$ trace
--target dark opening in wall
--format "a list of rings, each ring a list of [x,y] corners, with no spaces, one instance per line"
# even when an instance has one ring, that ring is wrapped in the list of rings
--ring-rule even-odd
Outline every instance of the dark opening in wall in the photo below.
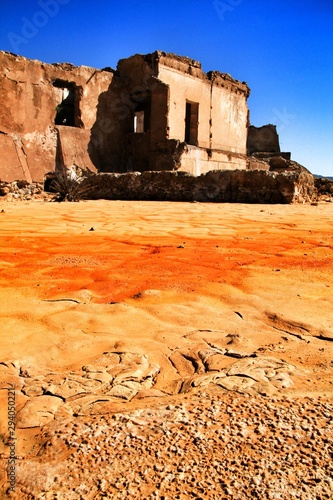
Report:
[[[135,111],[134,118],[134,133],[142,133],[145,131],[144,126],[145,111],[143,110],[141,111]]]
[[[133,127],[134,133],[142,133],[146,132],[150,130],[151,114],[151,98],[149,94],[140,102],[139,102],[135,108],[134,114],[134,118]]]
[[[190,145],[198,146],[198,126],[199,108],[199,104],[194,102],[186,101],[185,125],[185,142]]]
[[[69,82],[59,79],[53,80],[53,85],[57,90],[57,97],[58,103],[56,107],[55,125],[62,125],[66,126],[79,127],[83,125],[80,119],[79,100],[80,92],[79,94],[79,89],[74,82]]]

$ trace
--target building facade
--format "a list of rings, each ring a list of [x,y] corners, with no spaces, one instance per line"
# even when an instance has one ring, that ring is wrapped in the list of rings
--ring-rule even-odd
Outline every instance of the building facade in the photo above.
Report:
[[[96,172],[110,172],[180,170],[196,175],[212,170],[246,169],[248,128],[249,124],[247,100],[250,91],[246,83],[234,80],[230,75],[214,71],[204,73],[199,62],[186,58],[158,51],[147,55],[136,55],[119,61],[117,69],[105,68],[100,70],[84,66],[76,67],[70,64],[46,64],[9,53],[0,52],[0,93],[2,106],[0,112],[0,180],[7,181],[25,179],[29,181],[42,181],[47,172],[75,165]]]

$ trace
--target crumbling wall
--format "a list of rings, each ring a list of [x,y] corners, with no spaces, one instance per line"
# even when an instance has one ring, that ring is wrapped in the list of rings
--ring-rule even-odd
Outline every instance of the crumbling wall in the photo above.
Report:
[[[248,113],[247,98],[249,97],[250,91],[246,83],[242,83],[235,80],[228,74],[222,74],[218,72],[210,72],[209,75],[212,82],[211,111],[211,149],[240,154],[247,155],[246,146],[248,131]]]
[[[196,119],[197,133],[196,144],[192,145],[204,148],[210,148],[210,96],[211,90],[210,83],[205,74],[196,67],[194,68],[195,72],[193,77],[191,67],[177,60],[173,61],[175,63],[172,67],[170,58],[162,57],[159,63],[159,67],[158,78],[169,86],[168,134],[168,138],[186,142],[185,130],[186,126],[186,103],[194,103],[198,104],[198,116]],[[184,64],[187,67],[183,68]]]
[[[206,149],[185,145],[184,150],[180,157],[179,164],[179,169],[196,176],[207,173],[211,170],[229,170],[246,169],[246,157],[242,154],[223,151]]]
[[[269,124],[261,127],[257,127],[250,125],[248,129],[247,146],[247,151],[250,156],[254,153],[260,153],[264,152],[269,153],[280,153],[279,137],[275,125]]]
[[[291,156],[280,151],[276,129],[272,124],[258,128],[251,126],[248,133],[248,115],[247,100],[250,91],[246,83],[235,80],[229,75],[215,71],[204,73],[198,61],[158,51],[147,55],[136,55],[119,61],[116,71],[107,68],[100,70],[84,66],[76,67],[71,64],[46,64],[0,51],[0,97],[2,105],[0,114],[0,179],[10,182],[21,178],[29,182],[43,180],[45,173],[73,165],[96,172],[119,172],[180,170],[196,176],[215,170],[264,169],[262,158],[268,163],[273,155],[282,155],[287,161]],[[246,140],[248,150],[254,154],[249,160],[246,155]]]
[[[91,137],[87,133],[96,121],[96,108],[100,94],[108,88],[113,78],[113,73],[109,71],[102,71],[84,66],[76,67],[70,64],[47,64],[5,52],[0,52],[0,98],[1,102],[0,115],[0,131],[2,136],[0,144],[8,153],[8,157],[0,155],[0,178],[10,181],[19,179],[42,181],[45,173],[55,169],[59,155],[58,148],[59,143],[69,142],[73,136],[81,142],[80,166],[96,170],[88,153],[88,144]],[[64,91],[68,94],[72,92],[73,102],[73,126],[67,126],[63,122],[60,142],[58,135],[58,127],[55,123],[58,111],[64,101]],[[75,161],[76,155],[71,159],[67,154],[68,161]],[[9,157],[16,160],[9,162]]]
[[[186,142],[189,146],[180,163],[180,168],[194,175],[199,175],[213,169],[227,169],[246,168],[246,149],[248,114],[247,99],[249,95],[249,89],[247,85],[232,79],[229,75],[218,72],[203,73],[200,63],[186,58],[181,58],[159,52],[158,78],[169,86],[169,102],[168,125],[169,137],[175,139]],[[187,102],[189,107],[197,105],[198,109],[196,120],[197,133],[192,135],[190,142],[186,137]],[[201,152],[195,151],[193,147],[200,148]],[[195,126],[195,122],[191,127],[191,131]]]
[[[57,126],[57,142],[56,165],[57,171],[65,166],[68,167],[75,165],[92,171],[96,171],[96,168],[89,155],[87,146],[89,143],[91,134],[90,130],[74,128],[74,127]]]
[[[125,87],[119,76],[114,75],[110,84],[99,96],[95,108],[96,115],[91,130],[90,140],[88,146],[89,155],[97,169],[102,172],[113,171],[119,172],[126,171],[128,148],[128,135],[131,130],[132,120],[132,106]]]
[[[176,168],[173,159],[175,151],[173,141],[168,144],[168,127],[167,123],[169,108],[169,87],[157,78],[157,65],[158,61],[157,52],[145,56],[137,54],[129,58],[120,60],[117,66],[119,77],[124,86],[124,90],[126,97],[126,111],[124,108],[124,115],[121,119],[124,133],[128,141],[124,146],[123,171],[163,170]],[[143,121],[143,130],[135,131],[134,120],[137,112],[142,112],[144,116]]]
[[[246,169],[246,146],[248,115],[247,100],[249,89],[246,83],[234,80],[229,75],[216,72],[204,73],[199,62],[188,58],[158,51],[144,56],[138,54],[118,62],[119,75],[128,92],[130,114],[134,117],[136,110],[144,109],[142,105],[148,98],[150,103],[150,126],[138,135],[132,130],[128,135],[128,157],[126,170],[175,170],[180,169],[194,175],[199,175],[213,169]]]
[[[97,174],[84,179],[81,185],[85,197],[89,199],[104,199],[182,201],[220,202],[236,203],[290,203],[311,201],[314,191],[314,180],[311,174],[303,170],[283,173],[271,172],[260,170],[255,171],[241,170],[211,171],[203,175],[196,177],[184,172],[137,172],[122,174]]]
[[[0,150],[1,154],[0,159],[0,180],[10,182],[16,179],[26,179],[30,182],[32,181],[30,173],[28,168],[24,160],[25,157],[23,155],[23,161],[20,159],[21,145],[17,143],[14,137],[8,135],[4,133],[0,133]]]
[[[270,170],[270,167],[269,162],[251,155],[247,157],[247,169],[250,170]]]

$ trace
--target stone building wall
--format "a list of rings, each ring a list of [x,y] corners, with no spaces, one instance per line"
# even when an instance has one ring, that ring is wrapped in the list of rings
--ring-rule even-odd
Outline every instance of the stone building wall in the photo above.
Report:
[[[74,164],[97,171],[88,152],[88,146],[90,142],[90,130],[96,121],[96,114],[100,97],[109,87],[113,78],[113,72],[98,70],[84,66],[76,67],[70,64],[46,64],[8,53],[0,52],[0,149],[1,153],[0,168],[0,178],[5,181],[20,179],[42,181],[45,173],[53,170],[63,162],[65,156],[67,166]],[[72,94],[74,102],[68,107],[74,127],[64,124],[55,124],[57,112],[67,92]]]
[[[84,66],[76,67],[70,64],[47,64],[0,51],[0,95],[2,106],[0,110],[0,179],[8,182],[21,178],[30,181],[42,181],[46,172],[74,165],[95,172],[119,172],[157,170],[182,170],[197,176],[210,170],[246,169],[246,143],[248,123],[247,98],[249,94],[249,86],[233,79],[229,75],[216,72],[203,73],[200,63],[187,58],[161,52],[144,55],[136,55],[118,62],[117,70],[106,69],[100,70]]]
[[[248,159],[247,160],[247,168],[251,170],[265,169],[265,164],[267,169],[271,168],[270,163],[275,157],[279,163],[281,157],[283,164],[283,160],[287,161],[291,159],[291,152],[281,152],[280,149],[279,138],[276,127],[275,125],[269,124],[260,127],[256,127],[251,124],[248,129],[247,146]]]
[[[247,145],[248,154],[251,155],[254,153],[259,153],[263,152],[272,153],[280,153],[279,137],[275,125],[269,124],[259,127],[249,126],[248,132]]]
[[[136,55],[118,62],[118,69],[121,80],[125,82],[133,107],[133,114],[144,112],[150,113],[150,123],[137,133],[132,129],[129,138],[129,168],[137,171],[152,170],[181,170],[196,175],[212,170],[246,169],[246,145],[248,121],[247,99],[250,93],[247,84],[236,81],[228,75],[217,72],[204,73],[199,62],[188,58],[157,51],[146,56]]]

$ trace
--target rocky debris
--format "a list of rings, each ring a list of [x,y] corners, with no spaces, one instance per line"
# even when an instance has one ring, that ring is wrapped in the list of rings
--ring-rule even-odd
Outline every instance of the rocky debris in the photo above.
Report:
[[[333,200],[333,179],[331,178],[319,177],[315,177],[315,186],[317,195],[317,199],[323,201],[332,202]]]
[[[246,164],[246,168],[249,170],[267,170],[267,172],[270,168],[269,163],[263,159],[257,157],[253,155],[248,155],[247,158]]]
[[[11,386],[20,389],[24,386],[24,378],[20,375],[20,370],[17,363],[13,362],[0,362],[0,389],[5,389]]]
[[[17,180],[19,181],[7,182],[0,182],[0,199],[7,201],[19,201],[40,200],[44,200],[46,201],[53,198],[49,194],[45,192],[43,188],[43,184],[38,182],[30,183],[24,180]]]
[[[268,158],[267,160],[269,164],[271,172],[272,171],[276,171],[281,172],[289,170],[293,170],[298,169],[292,166],[293,162],[283,157],[284,156],[273,156]]]
[[[331,499],[333,490],[333,468],[331,459],[333,438],[332,401],[310,398],[292,400],[285,398],[271,398],[216,390],[195,393],[188,399],[175,399],[170,403],[118,413],[78,417],[75,421],[61,420],[52,422],[43,428],[44,443],[37,456],[19,461],[17,469],[17,493],[22,499],[59,497],[73,500],[110,498],[115,499],[184,499],[241,500],[248,498],[292,500]]]

